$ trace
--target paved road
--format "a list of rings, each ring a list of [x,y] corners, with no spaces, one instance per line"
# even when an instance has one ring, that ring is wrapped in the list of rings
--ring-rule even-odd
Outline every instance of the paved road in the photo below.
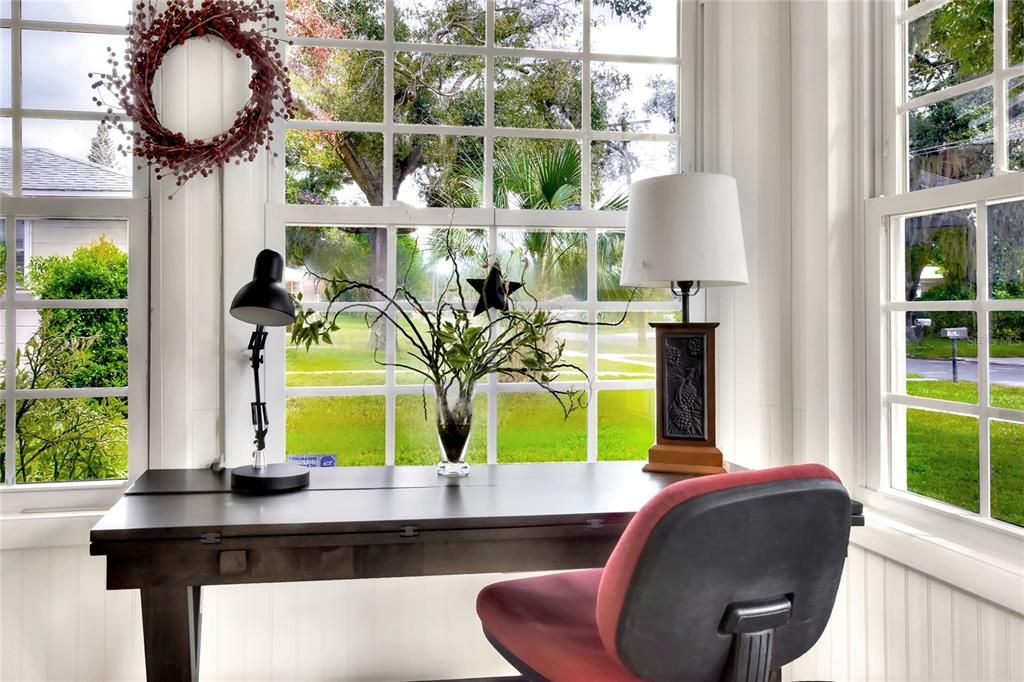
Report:
[[[990,364],[990,383],[1024,387],[1024,359],[997,359]],[[936,360],[907,358],[907,374],[916,374],[929,379],[952,380],[952,364],[950,360]],[[977,382],[977,363],[974,359],[962,360],[958,360],[958,376],[960,380],[973,382]]]

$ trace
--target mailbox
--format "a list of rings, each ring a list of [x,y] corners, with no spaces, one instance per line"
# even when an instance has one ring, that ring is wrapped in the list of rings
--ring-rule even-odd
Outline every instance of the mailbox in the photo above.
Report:
[[[918,327],[931,327],[932,323],[932,318],[917,318],[915,321],[915,325]]]
[[[956,328],[944,328],[940,330],[940,335],[941,337],[953,340],[963,340],[968,338],[968,327],[958,327]]]

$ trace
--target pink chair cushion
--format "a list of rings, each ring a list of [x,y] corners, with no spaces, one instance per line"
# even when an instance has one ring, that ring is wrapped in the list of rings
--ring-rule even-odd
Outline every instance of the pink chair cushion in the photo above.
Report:
[[[594,613],[603,569],[591,569],[495,583],[482,590],[477,599],[477,612],[486,631],[517,658],[546,679],[558,682],[641,682],[605,650],[598,632]]]
[[[624,669],[617,652],[617,631],[622,610],[635,568],[652,531],[657,524],[670,510],[690,500],[716,491],[771,482],[796,479],[822,479],[839,480],[831,470],[818,464],[804,464],[751,471],[714,475],[684,480],[666,487],[654,497],[636,514],[627,527],[612,553],[601,576],[596,599],[596,624],[607,655],[615,662],[617,668]],[[672,596],[684,599],[685,593]]]

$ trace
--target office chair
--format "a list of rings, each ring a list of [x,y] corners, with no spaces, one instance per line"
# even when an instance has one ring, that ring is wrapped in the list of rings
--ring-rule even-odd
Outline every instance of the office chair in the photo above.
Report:
[[[765,682],[772,671],[800,657],[819,639],[830,617],[846,556],[851,520],[851,503],[845,488],[829,469],[816,463],[688,479],[668,486],[648,502],[629,523],[605,567],[502,582],[487,586],[478,596],[477,611],[489,642],[530,681],[571,682],[683,681],[688,682]]]

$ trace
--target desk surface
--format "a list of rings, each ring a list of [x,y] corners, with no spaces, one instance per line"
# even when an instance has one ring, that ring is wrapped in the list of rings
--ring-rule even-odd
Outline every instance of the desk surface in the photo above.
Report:
[[[225,538],[363,532],[390,532],[414,525],[419,530],[506,528],[543,525],[584,524],[595,518],[604,523],[624,523],[660,489],[683,477],[643,472],[641,462],[631,462],[510,464],[471,467],[470,476],[460,479],[438,478],[433,467],[376,467],[312,469],[309,489],[275,496],[256,496],[231,493],[228,472],[217,473],[207,470],[152,470],[145,473],[92,530],[91,541],[102,544],[123,541],[193,539],[213,530]]]

